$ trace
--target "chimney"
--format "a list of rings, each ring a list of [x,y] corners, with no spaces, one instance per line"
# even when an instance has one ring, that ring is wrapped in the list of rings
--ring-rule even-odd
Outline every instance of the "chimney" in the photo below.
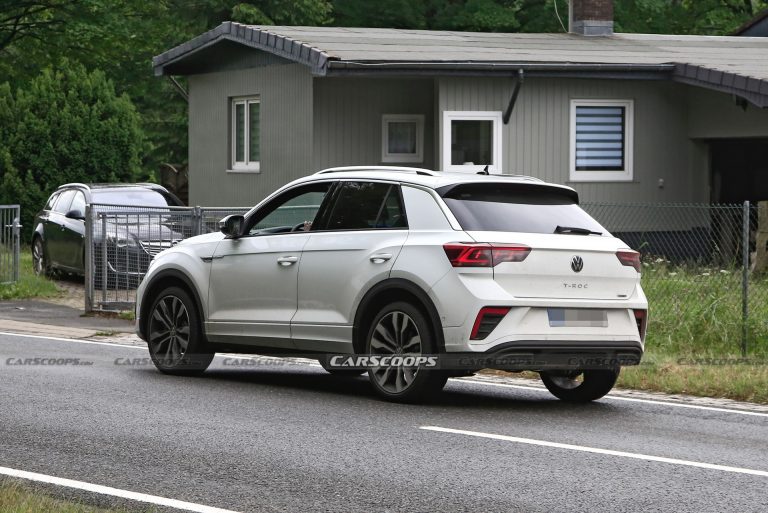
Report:
[[[569,32],[575,34],[587,36],[604,36],[613,34],[613,0],[569,0]]]

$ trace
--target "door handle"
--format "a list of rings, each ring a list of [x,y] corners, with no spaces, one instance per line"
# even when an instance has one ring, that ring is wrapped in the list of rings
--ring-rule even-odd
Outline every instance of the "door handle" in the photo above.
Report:
[[[393,257],[393,255],[389,253],[379,253],[377,254],[371,255],[369,259],[372,263],[376,263],[378,264],[383,263],[389,260]]]
[[[298,257],[294,256],[285,256],[277,259],[277,263],[281,266],[287,267],[288,266],[292,265],[298,261]]]

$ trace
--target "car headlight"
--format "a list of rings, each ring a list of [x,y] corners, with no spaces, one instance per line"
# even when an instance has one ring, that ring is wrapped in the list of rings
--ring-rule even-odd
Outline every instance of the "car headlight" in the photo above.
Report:
[[[137,248],[138,244],[135,239],[129,236],[108,236],[107,240],[118,248],[122,249],[125,248]]]

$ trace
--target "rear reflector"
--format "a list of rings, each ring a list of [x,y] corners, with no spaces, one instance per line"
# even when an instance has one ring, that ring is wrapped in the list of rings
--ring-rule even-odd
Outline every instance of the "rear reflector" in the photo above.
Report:
[[[497,245],[485,243],[448,243],[443,246],[445,252],[453,267],[492,267],[504,262],[521,262],[527,257],[531,250],[530,247],[523,245]]]
[[[621,251],[617,251],[616,255],[621,263],[625,266],[630,266],[634,267],[637,272],[641,272],[641,267],[640,256],[638,252],[630,250],[623,250]]]
[[[647,310],[639,309],[635,309],[634,314],[636,321],[639,333],[641,340],[644,340],[645,338],[647,323]]]
[[[481,340],[486,338],[495,328],[509,311],[511,307],[483,307],[478,314],[473,326],[470,337],[471,340]]]

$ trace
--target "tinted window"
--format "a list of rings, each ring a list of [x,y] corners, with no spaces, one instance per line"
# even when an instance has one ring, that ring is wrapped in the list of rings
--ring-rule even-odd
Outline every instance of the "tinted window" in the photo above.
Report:
[[[311,227],[326,195],[331,185],[330,181],[298,187],[285,192],[273,200],[256,212],[250,221],[251,225],[249,232],[252,235],[287,232],[302,223],[306,223],[306,230]]]
[[[338,194],[327,223],[324,229],[333,230],[378,229],[401,228],[407,226],[398,186],[389,184],[366,182],[344,182]]]
[[[75,190],[66,190],[60,194],[58,200],[57,198],[53,211],[60,213],[65,214],[69,211],[69,207],[73,198],[75,194]]]
[[[578,206],[575,193],[544,186],[521,184],[467,184],[442,188],[438,191],[463,228],[470,231],[494,231],[536,233],[555,233],[558,226],[563,227],[581,228],[605,234],[608,232],[602,226]]]
[[[69,208],[69,210],[77,210],[83,214],[85,214],[86,201],[83,193],[78,190],[75,195]]]
[[[92,191],[92,203],[126,206],[139,206],[168,207],[168,202],[164,196],[159,192],[147,189],[136,189],[117,188],[113,189],[96,189]]]

